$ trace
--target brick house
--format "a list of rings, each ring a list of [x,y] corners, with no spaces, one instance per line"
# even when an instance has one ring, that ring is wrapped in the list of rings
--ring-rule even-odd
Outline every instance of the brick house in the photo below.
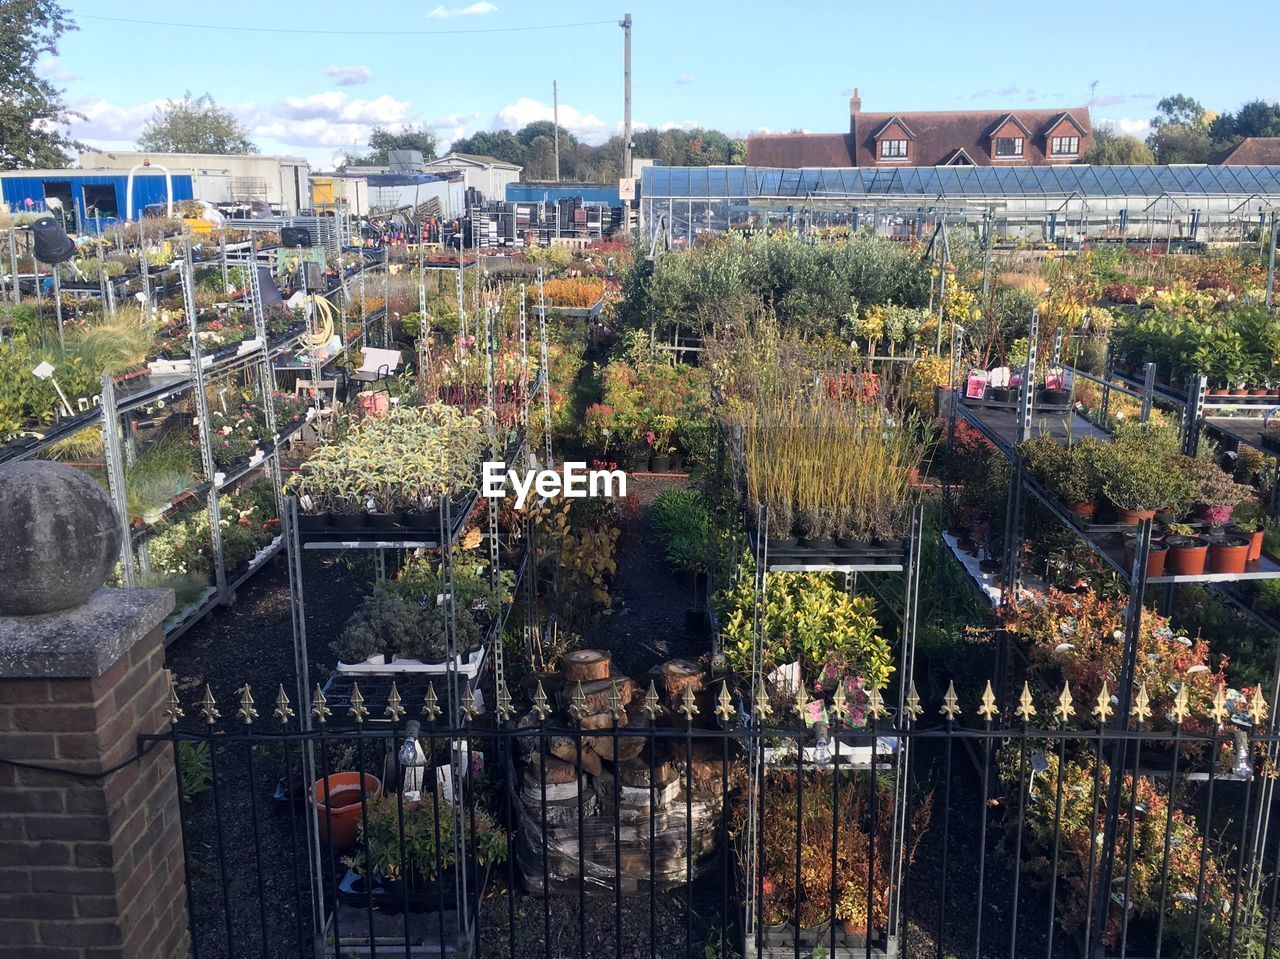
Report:
[[[1233,147],[1221,152],[1209,162],[1213,164],[1234,165],[1280,165],[1280,137],[1246,137]]]
[[[998,111],[952,111],[893,113],[863,113],[856,88],[850,102],[850,129],[848,134],[773,134],[749,136],[747,165],[770,167],[881,167],[963,165],[998,166],[1056,165],[1076,162],[1092,143],[1092,131],[1087,108]]]

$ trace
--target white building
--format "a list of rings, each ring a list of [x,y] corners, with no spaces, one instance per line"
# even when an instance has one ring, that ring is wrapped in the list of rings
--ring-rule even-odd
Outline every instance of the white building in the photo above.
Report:
[[[301,210],[311,208],[309,181],[310,167],[305,158],[286,156],[154,153],[138,151],[104,151],[88,149],[79,154],[80,169],[126,171],[144,163],[166,167],[172,173],[188,173],[198,177],[226,177],[230,185],[228,200],[232,202],[259,202],[268,204],[287,215],[295,215]]]
[[[428,172],[457,171],[463,173],[466,188],[474,188],[480,191],[486,200],[504,201],[507,183],[519,181],[523,167],[491,157],[458,153],[450,153],[445,156],[423,163],[423,171]]]

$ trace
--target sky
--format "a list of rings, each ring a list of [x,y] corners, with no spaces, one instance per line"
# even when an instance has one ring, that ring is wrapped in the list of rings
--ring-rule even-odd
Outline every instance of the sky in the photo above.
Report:
[[[1227,0],[1212,6],[1176,0],[1148,3],[1085,0],[1059,5],[1018,2],[756,2],[752,0],[621,0],[616,7],[591,0],[364,0],[310,0],[302,6],[228,0],[209,5],[152,0],[63,0],[79,27],[39,69],[65,91],[68,103],[86,117],[72,125],[72,136],[94,146],[129,149],[157,106],[170,98],[208,94],[238,115],[263,153],[302,155],[317,169],[330,168],[345,151],[360,152],[372,128],[427,124],[444,144],[480,130],[516,129],[531,121],[552,118],[552,82],[559,82],[560,125],[596,145],[623,128],[623,13],[633,17],[633,124],[638,127],[711,127],[731,133],[848,130],[848,99],[857,86],[866,112],[1092,107],[1094,120],[1143,137],[1158,99],[1181,91],[1214,111],[1233,110],[1248,99],[1280,100],[1280,72],[1270,68],[1265,42],[1280,28],[1280,4],[1272,0]]]

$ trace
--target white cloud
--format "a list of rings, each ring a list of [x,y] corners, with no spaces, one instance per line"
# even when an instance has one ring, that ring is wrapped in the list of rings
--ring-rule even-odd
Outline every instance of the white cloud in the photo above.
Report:
[[[40,76],[58,83],[68,83],[77,79],[77,74],[72,71],[60,68],[58,56],[46,55],[38,61],[36,68]]]
[[[324,75],[334,78],[337,86],[350,86],[368,83],[372,77],[372,72],[365,66],[348,66],[330,65],[323,70]]]
[[[696,77],[689,74],[678,76],[675,82],[678,85],[693,85],[696,81]]]
[[[552,121],[554,116],[553,105],[528,97],[521,97],[517,101],[502,108],[492,120],[491,129],[496,130],[504,129],[514,131],[536,121]],[[559,125],[585,142],[596,144],[603,142],[620,129],[618,125],[612,126],[593,114],[583,114],[573,107],[562,103],[559,107]]]
[[[464,7],[456,7],[448,8],[443,5],[439,5],[427,13],[427,17],[433,19],[444,19],[453,17],[486,15],[498,12],[499,7],[489,2],[476,2]]]
[[[1097,126],[1109,128],[1118,134],[1133,136],[1143,140],[1153,131],[1149,120],[1144,118],[1125,118],[1100,118],[1095,121]]]

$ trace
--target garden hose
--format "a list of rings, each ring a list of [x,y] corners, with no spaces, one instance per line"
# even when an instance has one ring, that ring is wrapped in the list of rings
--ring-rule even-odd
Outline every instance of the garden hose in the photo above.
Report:
[[[302,335],[301,340],[304,347],[312,350],[321,348],[327,345],[334,335],[334,309],[331,303],[321,295],[311,294],[304,298],[302,304],[305,309],[309,304],[313,309],[313,317],[319,316],[319,329],[310,330]]]

